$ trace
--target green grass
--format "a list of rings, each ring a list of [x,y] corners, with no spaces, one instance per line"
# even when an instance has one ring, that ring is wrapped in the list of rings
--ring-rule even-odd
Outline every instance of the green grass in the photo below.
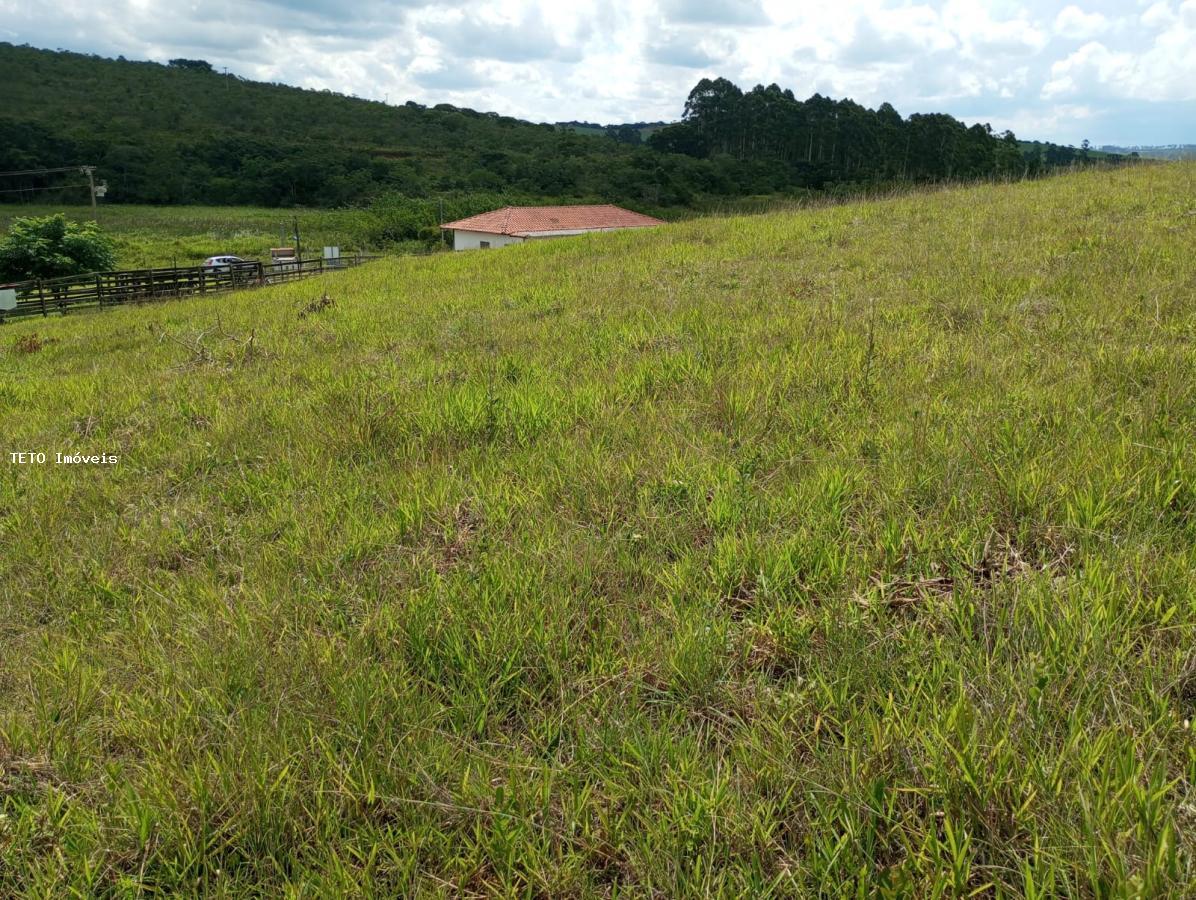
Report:
[[[304,255],[319,255],[324,245],[339,245],[343,250],[364,249],[362,212],[351,210],[299,210],[238,207],[103,205],[93,211],[90,206],[34,205],[0,204],[0,238],[15,216],[43,216],[61,212],[71,221],[97,221],[115,242],[119,268],[136,268],[198,265],[208,256],[229,254],[268,260],[270,247],[293,246],[293,222],[298,219]],[[281,245],[283,230],[288,235]]]
[[[315,282],[0,327],[0,896],[207,894],[215,896],[1189,896],[1196,870],[1196,508],[1196,166],[1165,165],[948,191],[781,215],[717,219],[477,253],[387,260]],[[14,465],[12,451],[119,453],[117,466]],[[333,303],[300,316],[325,291]]]

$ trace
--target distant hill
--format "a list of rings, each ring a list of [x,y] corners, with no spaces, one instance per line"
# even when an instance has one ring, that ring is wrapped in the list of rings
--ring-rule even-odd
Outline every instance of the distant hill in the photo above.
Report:
[[[1174,145],[1139,145],[1126,147],[1107,145],[1100,147],[1102,151],[1127,155],[1136,154],[1142,158],[1179,160],[1184,159],[1196,159],[1196,144],[1176,144]]]
[[[538,196],[687,203],[697,185],[708,185],[714,180],[707,164],[681,155],[665,155],[613,141],[595,141],[572,130],[443,104],[430,108],[411,102],[397,107],[334,93],[251,81],[217,72],[201,60],[178,60],[169,65],[51,51],[0,43],[0,81],[5,87],[0,112],[0,171],[90,163],[110,186],[109,200],[119,202],[339,205],[391,190],[414,196],[447,191],[505,191]],[[32,178],[0,188],[37,188],[52,183]]]
[[[657,131],[673,123],[663,121],[626,123],[606,125],[581,121],[555,122],[556,127],[567,129],[578,133],[596,136],[608,136],[626,143],[641,143]]]
[[[325,91],[256,82],[217,72],[204,60],[178,59],[166,64],[138,62],[0,43],[0,172],[89,164],[108,187],[107,202],[336,207],[393,195],[439,201],[452,194],[489,194],[514,199],[595,200],[645,206],[691,206],[709,198],[851,189],[858,185],[1030,174],[1094,159],[1051,145],[1020,147],[1014,137],[940,113],[901,115],[887,103],[874,110],[815,94],[804,102],[775,84],[744,91],[723,78],[701,80],[684,101],[684,120],[601,126],[579,121],[543,125],[439,103],[431,108],[412,102],[396,106]],[[54,201],[62,180],[35,174],[3,178],[2,199]],[[417,230],[432,225],[425,207]],[[77,182],[70,200],[80,200]]]

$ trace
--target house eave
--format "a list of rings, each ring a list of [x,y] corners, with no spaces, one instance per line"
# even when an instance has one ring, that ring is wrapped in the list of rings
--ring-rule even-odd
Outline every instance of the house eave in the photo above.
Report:
[[[447,231],[463,231],[481,234],[488,234],[502,236],[515,236],[513,233],[479,228],[471,228],[449,225],[441,225],[440,228]]]
[[[652,225],[625,225],[601,227],[578,229],[531,231],[511,232],[510,236],[534,238],[539,237],[569,236],[592,233],[617,231],[656,227]]]

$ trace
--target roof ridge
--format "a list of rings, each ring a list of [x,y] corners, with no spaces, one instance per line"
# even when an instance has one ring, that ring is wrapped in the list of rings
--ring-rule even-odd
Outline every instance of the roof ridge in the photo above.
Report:
[[[442,228],[486,231],[495,234],[522,236],[531,233],[574,233],[587,230],[604,230],[664,224],[661,220],[612,203],[599,204],[554,204],[538,206],[518,206],[508,205],[441,225]]]

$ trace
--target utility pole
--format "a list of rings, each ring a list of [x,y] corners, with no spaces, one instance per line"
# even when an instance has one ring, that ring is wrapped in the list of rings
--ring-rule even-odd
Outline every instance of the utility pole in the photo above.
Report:
[[[90,201],[92,209],[95,210],[97,205],[96,200],[96,189],[94,181],[94,166],[81,166],[80,170],[87,176],[89,185]]]
[[[28,170],[0,172],[0,178],[15,177],[39,177],[48,175],[75,172],[80,172],[86,175],[88,179],[91,204],[95,209],[97,196],[104,196],[106,184],[96,187],[93,174],[96,167],[90,166],[70,165],[65,167],[32,169]],[[0,194],[22,194],[33,191],[60,190],[65,188],[52,186],[37,186],[0,190]],[[65,187],[74,187],[74,185],[69,185]]]

